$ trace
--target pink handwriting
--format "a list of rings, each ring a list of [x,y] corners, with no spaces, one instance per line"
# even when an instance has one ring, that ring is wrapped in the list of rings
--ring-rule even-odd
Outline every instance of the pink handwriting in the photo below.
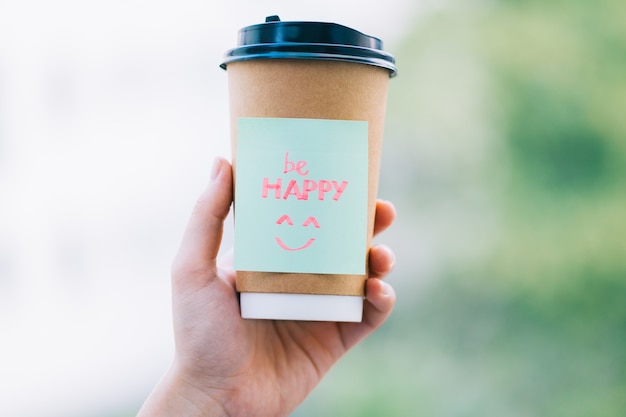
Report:
[[[348,184],[347,181],[323,180],[302,179],[300,183],[298,179],[285,180],[286,184],[283,188],[283,178],[278,178],[272,182],[268,177],[263,178],[262,194],[262,198],[270,198],[271,194],[276,199],[287,199],[292,197],[298,200],[308,200],[310,194],[316,195],[318,200],[325,200],[328,193],[332,193],[332,200],[338,201],[344,192]],[[310,173],[306,168],[307,162],[303,160],[293,161],[289,161],[289,152],[285,152],[283,171],[284,174],[294,171],[301,176],[306,176]]]
[[[306,227],[312,224],[316,228],[320,228],[319,222],[317,220],[314,216],[309,216],[301,226]],[[289,215],[285,214],[284,213],[276,222],[276,224],[281,224],[285,222],[287,222],[288,225],[293,226],[294,224],[292,220]]]
[[[304,227],[306,227],[310,225],[311,224],[313,224],[315,228],[320,228],[320,226],[317,220],[314,216],[311,216],[307,218],[307,219],[303,224]]]
[[[290,217],[286,214],[283,214],[276,222],[276,224],[281,224],[286,221],[288,225],[289,225],[293,226],[293,222]]]
[[[303,250],[307,248],[312,245],[316,238],[311,238],[303,245],[299,247],[292,247],[288,246],[282,241],[280,237],[276,236],[275,240],[281,249],[289,251],[298,251]],[[315,228],[321,228],[317,220],[314,216],[309,216],[301,226],[306,227],[313,224]],[[292,220],[289,215],[283,214],[276,222],[276,224],[281,224],[287,222],[288,225],[293,226],[294,224]]]
[[[286,152],[285,157],[285,161],[283,173],[287,173],[295,170],[299,175],[304,176],[308,175],[309,171],[307,169],[306,171],[302,171],[302,169],[306,166],[307,162],[303,160],[300,160],[296,162],[293,162],[289,161],[288,152]]]
[[[316,194],[318,200],[325,200],[328,193],[333,192],[331,200],[338,201],[344,192],[348,184],[347,180],[340,183],[336,181],[321,180],[319,181],[305,179],[299,186],[298,180],[290,179],[283,191],[283,182],[281,178],[276,179],[274,182],[270,182],[270,178],[266,177],[263,179],[262,194],[262,198],[268,198],[271,190],[275,199],[286,199],[293,197],[299,200],[309,200],[309,194],[317,190]]]
[[[310,238],[305,244],[299,247],[295,248],[290,247],[285,244],[279,237],[275,237],[275,240],[280,247],[284,250],[291,251],[297,251],[305,249],[309,247],[315,240],[314,238]]]

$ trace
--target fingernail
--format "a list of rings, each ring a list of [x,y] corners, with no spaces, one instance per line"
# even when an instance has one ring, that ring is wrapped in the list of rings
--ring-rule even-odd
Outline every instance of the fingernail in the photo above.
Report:
[[[391,249],[391,248],[383,244],[382,246],[380,247],[388,253],[390,260],[390,270],[392,270],[394,268],[396,260],[394,252]]]
[[[222,160],[221,159],[216,157],[214,160],[210,175],[210,177],[211,181],[215,180],[218,176],[221,169],[222,164]]]
[[[387,283],[386,282],[381,280],[381,292],[383,296],[389,296],[391,293],[391,286]]]

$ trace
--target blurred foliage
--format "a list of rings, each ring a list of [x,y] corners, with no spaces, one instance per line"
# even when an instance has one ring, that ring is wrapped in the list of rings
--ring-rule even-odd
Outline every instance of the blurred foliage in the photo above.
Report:
[[[626,407],[626,28],[626,2],[614,0],[586,1],[501,0],[457,2],[417,21],[413,31],[396,53],[401,75],[391,83],[387,133],[380,195],[396,202],[400,216],[395,228],[384,237],[395,249],[399,258],[396,274],[390,278],[399,292],[398,306],[388,325],[343,360],[295,416],[323,415],[360,416],[564,416],[622,416]]]

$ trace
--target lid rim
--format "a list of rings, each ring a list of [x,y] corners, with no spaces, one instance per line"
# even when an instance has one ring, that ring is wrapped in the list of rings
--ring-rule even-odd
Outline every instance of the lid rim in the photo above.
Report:
[[[332,61],[354,63],[362,64],[377,67],[383,69],[388,70],[390,78],[397,76],[398,71],[392,63],[382,59],[376,59],[347,55],[325,54],[326,55],[316,54],[306,54],[302,53],[297,56],[293,54],[288,56],[284,54],[258,53],[260,54],[250,55],[235,56],[225,60],[220,66],[222,69],[226,70],[228,64],[255,60],[272,59],[316,60],[323,61]]]
[[[220,66],[222,69],[226,69],[227,65],[233,62],[261,59],[296,59],[319,60],[328,60],[350,62],[370,65],[380,67],[390,71],[390,78],[398,75],[394,57],[386,51],[357,46],[329,44],[308,44],[293,42],[277,43],[254,44],[241,46],[227,51]]]

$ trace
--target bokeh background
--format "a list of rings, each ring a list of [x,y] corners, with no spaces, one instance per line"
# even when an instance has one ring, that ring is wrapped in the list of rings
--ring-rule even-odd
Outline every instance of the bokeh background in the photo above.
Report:
[[[626,3],[620,0],[429,0],[283,2],[275,1],[113,1],[104,2],[8,0],[0,3],[0,415],[15,417],[132,417],[172,359],[169,266],[192,205],[207,181],[214,156],[229,156],[226,75],[218,67],[223,52],[235,44],[237,29],[278,13],[285,20],[336,21],[382,38],[397,60],[400,74],[390,85],[380,196],[395,202],[400,217],[378,240],[395,248],[398,266],[388,279],[398,291],[397,309],[382,329],[348,354],[292,416],[431,416],[586,417],[623,416],[626,409],[626,29]],[[230,224],[224,245],[233,243]]]

